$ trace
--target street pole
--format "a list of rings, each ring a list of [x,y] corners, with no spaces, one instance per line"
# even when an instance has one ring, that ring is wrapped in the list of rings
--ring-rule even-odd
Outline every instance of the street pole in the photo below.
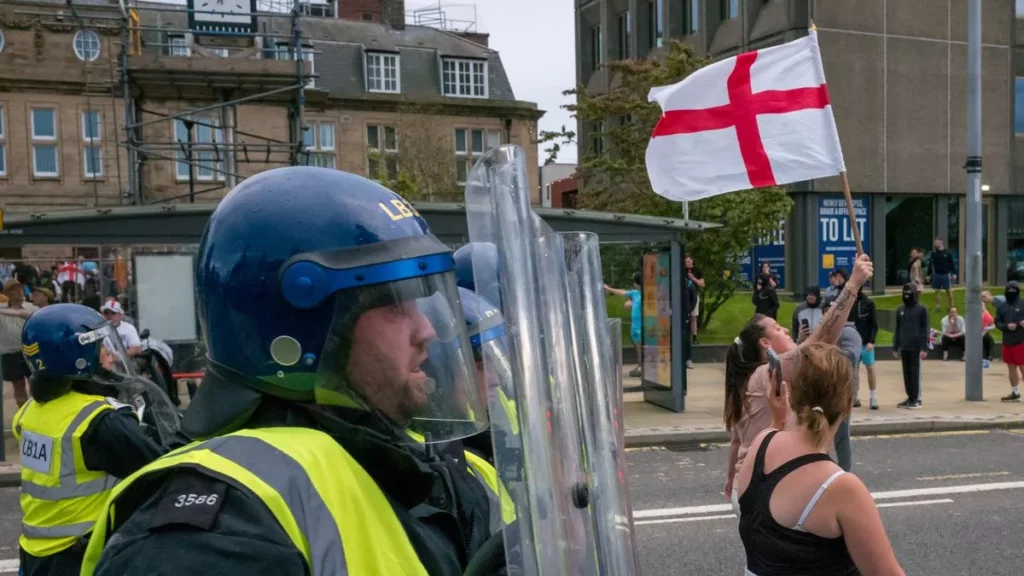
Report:
[[[968,0],[967,39],[967,156],[965,165],[966,175],[966,253],[967,259],[966,282],[967,294],[965,372],[965,396],[968,401],[983,401],[982,332],[982,246],[981,187],[982,165],[981,130],[981,0]]]

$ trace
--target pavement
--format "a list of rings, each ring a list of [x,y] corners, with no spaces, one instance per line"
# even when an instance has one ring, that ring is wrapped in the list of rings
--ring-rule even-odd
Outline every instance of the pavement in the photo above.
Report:
[[[1024,429],[857,436],[853,441],[853,470],[873,494],[895,554],[906,574],[1011,576],[1022,574],[1019,556],[1021,520],[1024,516],[1024,461],[1015,457],[1024,447]],[[700,444],[687,447],[651,447],[626,449],[639,560],[642,574],[742,574],[746,556],[738,533],[738,522],[722,492],[729,447],[722,444]]]
[[[852,435],[915,433],[937,431],[1024,427],[1024,403],[1003,403],[998,399],[1009,391],[1006,366],[996,361],[984,372],[985,401],[980,402],[964,401],[964,363],[957,361],[928,360],[922,364],[923,408],[915,411],[896,409],[896,404],[905,399],[899,361],[880,361],[876,363],[880,409],[876,411],[868,410],[867,370],[862,366],[860,378],[862,407],[853,410]],[[729,437],[722,422],[724,399],[724,363],[705,363],[687,371],[688,389],[684,413],[675,413],[643,401],[643,392],[629,392],[624,395],[625,440],[628,447],[728,441]],[[4,383],[3,402],[6,460],[0,462],[0,487],[18,485],[20,481],[19,453],[10,432],[11,421],[17,408],[10,383]],[[623,371],[624,388],[640,387],[640,379],[627,375],[632,366],[624,366]],[[181,393],[183,400],[187,406],[187,394]]]
[[[877,361],[875,365],[878,384],[879,410],[869,410],[866,367],[860,369],[860,396],[862,407],[854,409],[851,430],[853,435],[910,433],[919,432],[1019,427],[1024,426],[1024,403],[1002,403],[1000,397],[1010,393],[1006,365],[995,361],[983,373],[984,400],[980,402],[965,401],[965,364],[959,361],[928,360],[922,363],[922,408],[918,410],[897,409],[896,404],[906,399],[900,361]],[[675,413],[643,401],[643,392],[626,393],[624,399],[625,434],[627,447],[694,442],[723,442],[729,439],[722,420],[724,401],[724,363],[697,364],[687,372],[687,393],[684,413]],[[624,368],[624,384],[626,388],[640,385],[639,379],[627,377],[631,365]]]

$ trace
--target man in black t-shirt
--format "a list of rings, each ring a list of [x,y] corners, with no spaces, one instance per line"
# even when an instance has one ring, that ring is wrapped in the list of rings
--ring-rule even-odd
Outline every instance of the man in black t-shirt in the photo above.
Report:
[[[939,293],[944,290],[947,298],[947,309],[953,306],[953,300],[950,289],[952,282],[956,277],[956,269],[952,254],[944,248],[944,241],[940,238],[935,238],[933,245],[933,250],[930,256],[929,265],[931,277],[931,285],[935,292],[935,310],[939,311]]]

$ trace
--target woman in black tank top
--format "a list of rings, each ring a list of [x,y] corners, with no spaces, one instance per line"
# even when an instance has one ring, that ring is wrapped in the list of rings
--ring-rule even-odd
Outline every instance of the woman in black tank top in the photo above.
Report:
[[[776,422],[784,421],[791,405],[798,422],[786,422],[786,432],[771,430],[761,434],[751,445],[756,457],[747,459],[737,477],[740,511],[740,534],[746,552],[747,576],[854,575],[903,575],[887,537],[875,504],[863,483],[854,475],[843,472],[826,453],[843,418],[848,417],[852,406],[852,366],[839,349],[829,344],[811,344],[801,349],[795,360],[791,398],[788,385],[783,385],[783,395],[771,399]],[[775,490],[788,477],[782,491]],[[770,508],[775,494],[775,514]]]

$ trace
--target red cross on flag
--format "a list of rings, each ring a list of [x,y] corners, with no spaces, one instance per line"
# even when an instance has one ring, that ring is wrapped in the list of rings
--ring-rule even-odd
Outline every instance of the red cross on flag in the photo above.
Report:
[[[701,68],[677,84],[651,89],[648,100],[657,102],[664,112],[653,132],[646,154],[646,166],[655,193],[673,200],[695,200],[737,190],[782,184],[836,175],[845,170],[839,138],[831,108],[815,32],[811,29],[807,37],[781,45],[739,55]]]

